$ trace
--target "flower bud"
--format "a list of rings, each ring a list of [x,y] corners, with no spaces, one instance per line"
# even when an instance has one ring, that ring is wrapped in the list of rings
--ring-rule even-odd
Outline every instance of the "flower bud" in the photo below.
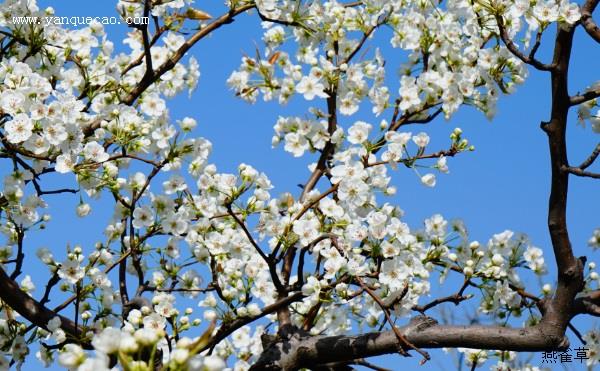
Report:
[[[497,266],[501,265],[504,261],[504,258],[499,254],[494,254],[491,260],[492,260],[492,264],[496,265]]]
[[[552,286],[549,284],[544,284],[542,288],[542,291],[544,295],[549,295],[552,290]]]

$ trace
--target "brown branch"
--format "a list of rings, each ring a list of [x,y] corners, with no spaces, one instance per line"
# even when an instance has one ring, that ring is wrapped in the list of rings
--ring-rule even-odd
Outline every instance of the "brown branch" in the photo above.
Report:
[[[236,16],[256,6],[253,4],[247,4],[231,10],[199,30],[192,36],[165,62],[160,66],[150,75],[145,75],[132,91],[122,100],[122,103],[129,105],[133,103],[147,88],[157,81],[160,77],[173,68],[183,57],[192,46],[215,30],[233,21]]]
[[[328,162],[333,154],[335,149],[335,144],[331,141],[331,137],[337,128],[337,82],[327,90],[328,96],[326,100],[328,112],[328,126],[327,130],[330,137],[321,153],[315,169],[304,186],[299,201],[303,201],[306,195],[313,190],[319,180],[325,173],[328,166]],[[296,254],[296,246],[289,246],[287,251],[282,254],[284,259],[281,271],[285,281],[286,287],[288,284]],[[277,314],[280,327],[280,331],[287,332],[291,325],[291,315],[288,307],[283,307],[279,309]],[[284,239],[280,239],[273,251],[275,255],[282,245]],[[279,300],[287,295],[287,291],[279,291]],[[298,218],[312,206],[303,208],[296,218]],[[289,233],[292,223],[284,230],[284,236]],[[334,48],[337,53],[337,42],[334,42]],[[320,200],[326,196],[327,193],[317,199]],[[317,201],[312,201],[315,205]]]
[[[367,368],[377,371],[391,371],[391,370],[378,366],[366,361],[363,359],[358,359],[352,362],[354,363],[354,364],[366,367]]]
[[[258,244],[257,244],[244,222],[233,212],[231,203],[227,203],[226,206],[228,213],[236,222],[241,228],[249,241],[257,252],[265,262],[269,268],[270,273],[274,284],[276,288],[279,292],[283,292],[284,288],[280,280],[276,271],[274,262],[264,253]]]
[[[127,284],[127,259],[120,261],[118,273],[119,287],[119,293],[121,301],[122,311],[123,318],[127,318],[127,314],[129,313],[129,308],[125,305],[129,302],[129,298]],[[130,251],[133,255],[133,249],[127,249],[124,240],[126,234],[125,229],[121,235],[121,253],[123,256],[126,251]],[[125,225],[126,218],[121,221]],[[75,295],[75,299],[78,300],[78,295]]]
[[[586,31],[596,42],[600,43],[600,29],[593,19],[592,14],[597,6],[600,0],[587,0],[584,4],[581,9],[581,23]]]
[[[61,320],[61,328],[68,335],[76,340],[82,340],[83,332],[74,322],[67,318],[58,314],[54,311],[49,309],[20,289],[19,285],[7,275],[5,271],[0,266],[0,299],[6,304],[34,325],[42,328],[47,329],[47,325],[50,320],[58,316]],[[91,349],[90,344],[86,341],[80,341],[80,344],[87,349]]]
[[[249,241],[255,249],[255,250],[268,265],[270,260],[253,238],[250,232],[244,223],[244,222],[239,219],[237,215],[233,212],[232,207],[230,202],[226,206],[228,213],[236,222],[241,228]]]
[[[241,317],[236,319],[231,322],[224,324],[217,330],[216,334],[212,337],[210,342],[202,348],[199,352],[212,348],[217,344],[234,332],[238,329],[265,316],[273,313],[283,307],[287,307],[292,303],[302,300],[303,296],[302,292],[296,292],[282,299],[280,299],[271,305],[265,306],[259,314],[253,316]]]
[[[53,287],[57,285],[60,281],[60,278],[57,273],[54,273],[52,277],[49,280],[46,286],[42,299],[41,299],[39,304],[44,305],[50,301],[50,294],[52,290]]]
[[[576,167],[564,166],[560,169],[564,172],[572,174],[581,177],[587,177],[596,179],[600,179],[600,173],[591,172],[582,170],[583,169]]]
[[[145,74],[149,74],[153,73],[151,51],[151,47],[154,46],[161,36],[167,29],[167,27],[159,27],[158,22],[155,18],[156,31],[151,40],[149,40],[148,28],[149,28],[148,24],[140,25],[131,25],[134,27],[142,31],[143,42],[144,46],[144,51],[135,59],[121,72],[121,76],[123,76],[133,68],[141,64],[142,61],[145,57],[146,63],[146,70]],[[148,18],[150,10],[150,0],[144,0],[144,17]]]
[[[23,250],[24,230],[20,227],[16,227],[17,237],[17,256],[15,260],[15,268],[13,272],[10,276],[10,280],[15,280],[22,272],[22,267],[25,257]]]
[[[534,57],[537,49],[535,44],[534,47],[528,56],[523,53],[514,43],[509,37],[505,27],[504,22],[501,15],[496,15],[496,19],[500,34],[499,36],[506,46],[507,48],[512,54],[525,63],[531,65],[535,68],[539,70],[546,71],[550,71],[555,68],[555,64],[546,64],[541,62]],[[537,38],[536,36],[536,45],[538,43]],[[538,36],[541,38],[541,35]]]
[[[115,161],[116,160],[125,158],[126,159],[133,159],[153,166],[158,167],[161,165],[155,161],[149,160],[135,155],[127,154],[117,154],[119,155],[114,155],[107,159],[105,162]]]
[[[140,65],[146,56],[145,52],[143,52],[127,66],[124,69],[121,73],[121,76],[123,76],[132,69]],[[160,27],[153,36],[149,43],[150,48],[155,45],[162,35],[167,29],[166,27]]]
[[[328,128],[327,130],[330,137],[321,154],[317,163],[317,166],[304,186],[300,197],[300,201],[303,201],[306,195],[315,187],[319,180],[324,174],[327,167],[327,162],[333,153],[335,146],[331,141],[331,137],[337,128],[337,86],[332,86],[328,93],[329,95],[327,99],[328,115]]]
[[[262,13],[261,13],[259,9],[257,7],[257,12],[259,16],[259,17],[262,21],[269,22],[276,24],[278,24],[291,27],[298,27],[310,32],[313,33],[316,31],[303,24],[296,21],[288,21],[280,19],[276,19],[268,17]]]
[[[574,300],[572,310],[572,315],[574,316],[578,314],[588,314],[593,316],[600,317],[600,290],[596,290],[579,296]]]
[[[148,24],[139,26],[140,30],[141,28],[143,42],[144,52],[146,65],[146,69],[144,77],[149,76],[149,79],[154,74],[151,51],[151,45],[149,39],[148,28]],[[144,0],[144,8],[143,13],[145,18],[147,19],[149,15],[150,9],[150,0]]]
[[[579,340],[583,345],[586,345],[586,341],[584,340],[582,335],[576,327],[571,323],[570,324],[569,322],[568,327]]]
[[[584,170],[588,167],[591,166],[600,154],[600,142],[595,148],[588,158],[582,162],[579,166],[580,169]]]
[[[587,92],[573,96],[570,99],[570,105],[573,106],[578,105],[597,98],[600,97],[600,88],[595,88],[597,89],[587,91]]]
[[[424,105],[422,108],[415,112],[404,112],[399,118],[400,108],[399,110],[400,99],[397,99],[395,105],[393,116],[388,129],[389,132],[396,131],[403,126],[413,124],[426,124],[434,120],[443,111],[441,107],[426,117],[421,119],[410,119],[413,117],[424,112],[429,109],[441,104],[442,103],[428,104]],[[387,142],[384,135],[377,140],[371,153],[375,154],[382,149]]]
[[[418,316],[405,326],[396,328],[404,338],[416,347],[423,348],[465,347],[480,349],[522,351],[538,351],[552,349],[566,349],[569,341],[562,335],[543,325],[517,329],[498,326],[442,326],[429,317]],[[368,333],[357,335],[296,337],[276,343],[265,349],[258,361],[249,370],[279,370],[296,369],[304,367],[308,368],[332,362],[340,362],[386,354],[396,353],[400,342],[395,332],[389,331]]]
[[[199,30],[193,35],[169,58],[160,66],[154,70],[152,74],[145,74],[139,83],[125,97],[121,99],[121,103],[128,105],[132,105],[146,89],[156,82],[162,76],[173,68],[183,57],[189,49],[199,41],[224,25],[232,22],[236,16],[246,11],[255,7],[255,4],[250,3],[231,10],[221,16]],[[92,135],[96,129],[100,127],[101,120],[96,120],[83,129],[83,132],[86,137]]]
[[[583,265],[584,259],[575,259],[568,233],[566,212],[567,208],[569,172],[563,171],[563,167],[568,165],[566,139],[566,132],[568,113],[570,106],[570,98],[568,92],[568,75],[574,32],[574,28],[564,29],[559,27],[556,35],[553,59],[552,63],[554,67],[551,72],[552,102],[550,117],[550,121],[541,125],[548,137],[551,167],[551,180],[550,195],[548,203],[548,228],[551,239],[558,275],[557,279],[558,283],[554,296],[549,299],[549,303],[541,320],[541,324],[550,324],[564,334],[571,317],[570,311],[574,298],[583,289]]]
[[[394,162],[398,163],[402,163],[410,167],[415,161],[423,159],[428,159],[439,158],[443,156],[448,157],[453,157],[459,153],[459,149],[453,147],[448,150],[441,150],[437,152],[429,154],[424,154],[404,159],[400,159]],[[365,167],[370,167],[389,164],[391,161],[378,161],[366,164]]]
[[[473,296],[471,295],[463,295],[466,289],[470,283],[470,279],[465,279],[463,284],[457,293],[444,297],[438,298],[424,305],[420,306],[414,306],[412,309],[419,312],[423,314],[428,310],[434,307],[447,302],[452,302],[456,307],[463,301],[467,300]]]
[[[540,28],[536,34],[536,37],[534,45],[531,50],[528,57],[529,57],[530,60],[534,60],[535,59],[535,55],[541,45],[541,39],[543,32]]]
[[[598,144],[593,151],[578,167],[574,167],[566,165],[561,166],[561,171],[568,173],[578,176],[583,177],[588,177],[598,179],[600,179],[600,173],[596,173],[587,171],[585,171],[588,167],[592,165],[600,154],[600,144]]]
[[[356,7],[362,5],[363,5],[363,1],[352,1],[354,2],[344,3],[342,5],[347,8]]]
[[[387,321],[390,325],[393,332],[397,338],[399,345],[396,350],[401,354],[407,356],[408,354],[405,349],[413,349],[420,353],[423,357],[425,362],[431,358],[428,353],[420,349],[416,346],[407,340],[400,330],[396,327],[390,316],[389,312],[387,308],[383,302],[360,278],[361,277],[356,276],[355,279],[365,291],[380,307],[384,314]]]
[[[377,24],[371,27],[364,32],[360,40],[354,49],[350,53],[340,64],[348,63],[352,60],[364,45],[365,43],[375,30],[386,22],[389,14],[382,18],[382,20],[377,22]]]

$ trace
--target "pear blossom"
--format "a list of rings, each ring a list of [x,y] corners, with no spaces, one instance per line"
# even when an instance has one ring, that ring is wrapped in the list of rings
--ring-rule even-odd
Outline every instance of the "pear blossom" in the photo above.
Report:
[[[363,143],[367,139],[372,127],[371,125],[361,121],[357,121],[353,126],[349,128],[348,133],[348,139],[350,143],[357,144]]]
[[[57,157],[55,170],[60,173],[65,173],[73,171],[76,161],[73,157],[72,155],[64,154],[62,154]]]
[[[325,91],[325,86],[316,77],[311,75],[312,76],[304,76],[301,80],[296,87],[296,91],[304,96],[305,100],[313,100],[315,97],[326,98],[329,96]]]
[[[91,211],[91,206],[87,203],[81,203],[77,206],[76,210],[77,216],[82,217],[88,216]]]
[[[84,270],[80,267],[80,263],[76,261],[72,260],[67,260],[61,264],[57,274],[63,279],[66,280],[72,284],[74,284],[81,280],[85,275]]]
[[[75,344],[65,344],[64,351],[59,354],[58,359],[58,363],[62,366],[68,368],[76,368],[85,361],[86,355],[83,349],[79,346]]]
[[[593,247],[591,248],[596,249],[600,247],[600,228],[593,230],[593,234],[592,236],[588,241],[588,246]]]
[[[165,101],[155,94],[152,94],[145,97],[144,98],[141,105],[141,108],[144,113],[150,116],[155,116],[153,117],[159,116],[163,114],[166,108]]]
[[[423,184],[429,187],[435,187],[436,183],[436,178],[434,174],[430,173],[429,173],[422,176],[421,179],[422,184]]]
[[[7,134],[7,138],[10,142],[15,144],[23,142],[27,140],[32,134],[33,126],[33,122],[27,114],[23,113],[18,113],[9,121],[5,125],[5,129]]]
[[[108,160],[109,154],[105,152],[104,148],[98,142],[93,141],[85,144],[84,150],[84,157],[88,160],[95,162],[104,162]]]
[[[426,133],[422,132],[412,137],[413,142],[419,147],[426,147],[429,143],[430,139],[428,135]]]

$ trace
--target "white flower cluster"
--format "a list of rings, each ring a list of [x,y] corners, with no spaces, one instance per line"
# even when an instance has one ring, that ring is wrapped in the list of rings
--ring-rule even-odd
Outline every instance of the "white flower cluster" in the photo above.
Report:
[[[359,38],[361,31],[367,38],[378,27],[385,24],[393,28],[392,45],[410,52],[400,83],[398,107],[401,111],[420,112],[440,103],[447,117],[456,111],[462,103],[474,105],[491,117],[495,111],[495,105],[499,91],[509,92],[526,77],[526,71],[522,63],[505,48],[486,45],[492,28],[480,28],[477,22],[485,13],[492,11],[490,4],[451,1],[446,10],[426,2],[367,2],[364,7],[346,7],[338,2],[312,3],[302,7],[295,7],[291,1],[278,1],[260,8],[265,14],[272,14],[272,21],[296,22],[291,35],[297,45],[296,64],[289,53],[278,49],[287,39],[286,30],[268,21],[263,39],[267,46],[266,54],[271,57],[243,58],[240,68],[230,76],[228,83],[243,99],[253,102],[261,92],[265,100],[277,99],[285,104],[294,93],[302,94],[306,100],[335,97],[340,114],[351,115],[358,111],[360,102],[367,97],[371,101],[374,113],[378,115],[392,105],[390,101],[391,89],[385,84],[384,59],[377,49],[371,59],[353,60],[364,39]],[[521,17],[536,19],[532,12],[539,13],[540,4],[530,9],[528,4],[493,4],[503,8],[507,24],[513,25],[510,31],[514,34],[519,31]],[[577,4],[565,2],[558,5],[547,2],[548,9],[556,10],[557,16],[542,22],[565,21],[571,24],[579,19]],[[532,29],[539,26],[536,20],[529,25]]]
[[[597,107],[600,107],[600,101],[597,99],[592,99],[583,103],[578,106],[578,114],[580,122],[584,124],[587,120],[591,125],[592,130],[596,133],[600,133],[600,109]],[[595,91],[600,90],[600,80],[594,84],[586,89],[586,92]],[[592,111],[595,109],[595,112]]]
[[[592,236],[588,241],[588,245],[594,249],[596,249],[600,247],[600,228],[593,230],[593,234]]]

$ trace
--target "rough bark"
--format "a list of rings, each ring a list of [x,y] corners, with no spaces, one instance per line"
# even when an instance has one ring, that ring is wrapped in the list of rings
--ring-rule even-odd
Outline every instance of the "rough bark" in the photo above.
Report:
[[[28,320],[36,326],[47,329],[48,321],[57,316],[61,318],[61,327],[70,338],[82,344],[86,348],[90,348],[88,341],[80,341],[82,337],[82,332],[72,320],[60,315],[43,305],[20,289],[19,285],[7,275],[5,271],[0,266],[0,297],[5,304]]]
[[[499,349],[519,351],[539,351],[549,349],[563,349],[568,347],[568,341],[564,334],[554,328],[540,325],[528,328],[518,329],[490,326],[442,326],[429,317],[421,316],[415,318],[407,325],[399,328],[408,341],[421,348],[464,347],[482,349]],[[399,340],[392,330],[348,336],[308,336],[294,335],[291,339],[273,344],[265,350],[261,358],[250,370],[256,371],[261,370],[295,370],[301,367],[311,368],[322,364],[345,361],[398,352]]]
[[[581,22],[583,26],[586,31],[596,42],[600,43],[600,29],[594,21],[592,15],[600,0],[587,0],[584,4],[581,9]]]

